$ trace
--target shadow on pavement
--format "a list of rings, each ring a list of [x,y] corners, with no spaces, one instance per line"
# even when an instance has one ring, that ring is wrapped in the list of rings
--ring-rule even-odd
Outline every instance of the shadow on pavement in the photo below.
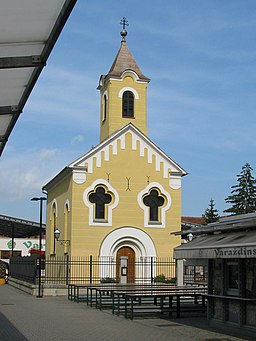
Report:
[[[14,327],[12,323],[0,312],[0,340],[3,341],[28,341],[19,331],[16,327]]]

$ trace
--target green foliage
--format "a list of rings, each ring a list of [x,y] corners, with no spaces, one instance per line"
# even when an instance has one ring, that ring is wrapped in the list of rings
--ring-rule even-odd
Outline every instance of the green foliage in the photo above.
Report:
[[[251,213],[256,211],[256,181],[252,174],[253,169],[248,162],[242,168],[242,170],[238,176],[237,174],[237,180],[238,184],[231,187],[232,189],[231,194],[225,200],[226,202],[231,204],[233,206],[223,211],[232,214],[240,214]]]
[[[176,279],[175,277],[170,279],[166,278],[167,277],[163,274],[159,274],[161,275],[157,275],[154,279],[154,283],[161,283],[170,284],[174,284],[176,283]]]
[[[219,210],[215,209],[215,204],[213,199],[211,198],[210,202],[207,209],[206,208],[204,215],[203,213],[202,217],[204,221],[204,224],[208,224],[217,221],[219,218],[218,211]]]

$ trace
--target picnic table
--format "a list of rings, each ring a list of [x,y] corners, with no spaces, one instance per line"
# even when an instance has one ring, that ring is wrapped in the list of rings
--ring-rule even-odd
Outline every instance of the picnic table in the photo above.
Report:
[[[79,303],[79,302],[83,301],[87,302],[88,305],[92,306],[94,301],[93,298],[95,298],[96,292],[96,290],[100,288],[101,289],[106,290],[107,293],[112,290],[117,289],[123,288],[123,289],[127,288],[144,287],[152,286],[152,284],[136,284],[132,283],[130,284],[108,283],[85,284],[78,284],[72,283],[68,285],[68,299],[75,302]]]
[[[68,287],[68,299],[75,302],[79,303],[79,302],[84,301],[88,303],[90,300],[91,304],[89,305],[92,305],[92,293],[99,287],[105,287],[107,288],[116,287],[117,284],[113,283],[107,283],[105,284],[100,283],[96,284],[69,284]]]
[[[168,312],[170,316],[174,312],[178,318],[182,311],[206,311],[206,305],[205,300],[207,292],[206,288],[202,287],[184,286],[180,287],[170,284],[157,283],[137,284],[101,283],[97,284],[70,284],[68,290],[68,298],[78,303],[78,302],[84,301],[92,307],[95,303],[96,308],[101,309],[105,307],[112,308],[112,314],[116,313],[119,314],[123,312],[125,317],[133,319],[135,314],[154,313],[159,312],[162,314]]]
[[[167,312],[171,315],[176,312],[176,318],[180,317],[181,312],[190,312],[199,311],[206,312],[206,303],[205,298],[206,294],[205,290],[199,289],[195,290],[195,289],[186,290],[182,289],[163,291],[156,290],[155,292],[146,292],[148,291],[141,292],[125,293],[123,297],[124,299],[124,314],[126,318],[130,317],[130,319],[133,319],[135,314],[154,313],[161,313]],[[117,306],[118,312],[120,312],[120,306]],[[202,300],[199,303],[199,298]],[[190,301],[192,297],[193,302]]]
[[[176,288],[176,286],[172,284],[132,284],[128,285],[120,285],[117,287],[99,287],[95,288],[95,302],[96,308],[102,309],[105,306],[113,306],[114,302],[113,299],[115,295],[114,294],[119,292],[123,293],[136,292],[145,292],[143,291],[153,292],[156,290],[161,290],[165,291],[171,289],[169,290]]]

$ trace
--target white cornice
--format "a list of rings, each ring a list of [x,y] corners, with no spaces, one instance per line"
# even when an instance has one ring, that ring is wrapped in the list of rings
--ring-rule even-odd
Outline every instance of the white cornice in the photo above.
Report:
[[[68,167],[71,168],[78,167],[76,168],[84,167],[87,162],[88,166],[88,173],[92,172],[92,158],[95,157],[96,159],[96,164],[99,168],[101,164],[101,153],[104,152],[104,156],[105,160],[109,160],[109,147],[112,146],[113,155],[117,153],[117,140],[121,140],[121,148],[125,150],[125,136],[129,131],[132,135],[132,148],[135,149],[137,148],[137,141],[140,141],[140,155],[143,156],[145,155],[145,151],[147,148],[148,158],[148,162],[151,163],[152,161],[152,155],[156,155],[156,169],[159,170],[161,161],[165,164],[164,173],[165,171],[164,177],[170,176],[170,174],[167,174],[168,168],[172,175],[177,176],[184,176],[188,173],[180,166],[158,147],[147,137],[138,129],[131,123],[129,123],[123,127],[115,133],[98,145],[78,159],[71,163]]]
[[[155,166],[157,171],[159,171],[161,161],[164,165],[164,178],[170,177],[175,182],[177,178],[187,175],[187,172],[173,160],[157,146],[137,128],[131,123],[130,122],[98,145],[82,156],[71,163],[60,172],[49,182],[42,189],[48,191],[56,186],[68,176],[75,173],[79,173],[79,182],[82,183],[81,173],[84,173],[83,179],[86,179],[86,172],[91,173],[93,170],[93,158],[96,158],[96,166],[101,167],[101,153],[104,152],[104,160],[109,160],[110,156],[110,146],[112,146],[112,154],[117,155],[117,141],[119,140],[121,145],[121,149],[125,149],[125,136],[129,131],[132,135],[132,148],[134,151],[137,147],[137,143],[139,140],[140,155],[148,158],[148,162],[152,164],[152,156],[155,155]],[[177,188],[181,187],[177,183]]]

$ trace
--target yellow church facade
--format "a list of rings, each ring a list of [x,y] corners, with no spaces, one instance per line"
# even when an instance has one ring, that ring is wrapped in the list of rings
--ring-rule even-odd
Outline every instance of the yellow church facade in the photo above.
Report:
[[[123,29],[121,46],[107,75],[102,75],[99,82],[100,100],[100,144],[67,166],[42,189],[47,192],[47,216],[46,255],[94,256],[111,257],[119,262],[121,258],[134,259],[142,259],[146,257],[172,257],[173,248],[180,244],[180,238],[170,234],[180,229],[181,221],[181,179],[187,172],[166,154],[149,139],[147,131],[147,89],[149,81],[142,73],[126,44],[126,36],[127,32]],[[60,239],[63,243],[56,241],[55,234],[56,229],[60,234]]]

